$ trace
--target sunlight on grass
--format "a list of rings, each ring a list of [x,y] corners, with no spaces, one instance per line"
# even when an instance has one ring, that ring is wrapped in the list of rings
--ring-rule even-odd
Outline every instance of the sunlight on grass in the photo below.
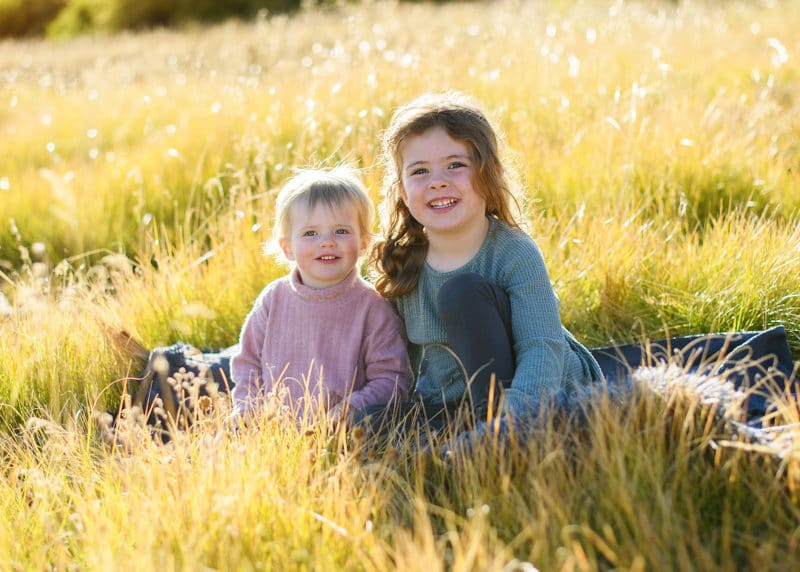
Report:
[[[499,453],[490,446],[477,449],[468,457],[417,456],[403,447],[390,456],[371,461],[355,445],[320,427],[298,427],[279,416],[268,417],[236,436],[214,437],[220,417],[208,417],[208,428],[179,434],[166,445],[158,445],[144,433],[129,432],[112,450],[93,441],[94,428],[84,422],[65,426],[32,417],[14,439],[5,439],[0,450],[8,467],[2,487],[4,553],[10,561],[64,567],[77,561],[92,569],[127,560],[140,562],[143,570],[155,565],[233,570],[243,567],[268,568],[442,569],[530,569],[530,560],[544,569],[595,562],[604,567],[727,567],[746,561],[779,564],[796,550],[790,535],[800,509],[786,498],[785,478],[800,485],[796,464],[776,480],[774,462],[741,449],[712,445],[723,425],[687,394],[675,393],[665,402],[646,392],[633,392],[623,409],[600,397],[586,412],[585,420],[555,419],[517,437],[525,440]],[[761,538],[758,544],[740,544],[736,535]],[[26,543],[11,541],[17,530],[25,530]]]
[[[735,402],[724,411],[681,386],[683,364],[643,371],[628,395],[593,394],[573,416],[550,415],[504,444],[489,440],[470,452],[416,451],[413,440],[379,454],[354,437],[270,415],[235,436],[220,432],[228,405],[224,394],[167,443],[153,440],[135,408],[111,423],[126,390],[136,393],[147,349],[180,341],[217,349],[235,343],[244,317],[263,286],[287,271],[262,249],[271,232],[274,194],[295,167],[347,162],[359,169],[375,200],[380,200],[379,137],[395,106],[426,90],[457,88],[478,96],[504,133],[505,156],[520,180],[528,230],[543,251],[565,325],[589,346],[687,334],[785,326],[795,359],[800,357],[800,148],[795,141],[800,121],[796,2],[558,2],[508,0],[440,5],[370,2],[240,23],[42,42],[3,42],[0,52],[0,357],[0,569],[424,570],[793,569],[800,565],[800,420],[797,403],[782,395],[760,441],[742,432]]]

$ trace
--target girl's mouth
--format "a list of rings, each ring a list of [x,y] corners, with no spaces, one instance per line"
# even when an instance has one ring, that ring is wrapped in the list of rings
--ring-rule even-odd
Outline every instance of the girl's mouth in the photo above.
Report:
[[[429,202],[428,206],[434,209],[440,209],[449,207],[455,205],[459,200],[455,198],[444,198],[442,199],[437,199]]]

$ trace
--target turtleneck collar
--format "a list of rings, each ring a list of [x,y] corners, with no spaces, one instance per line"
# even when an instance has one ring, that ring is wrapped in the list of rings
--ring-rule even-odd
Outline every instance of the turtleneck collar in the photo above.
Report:
[[[349,291],[352,291],[354,285],[360,280],[360,276],[357,270],[353,269],[342,281],[332,286],[320,289],[311,287],[302,283],[299,270],[296,266],[292,270],[289,276],[289,283],[293,291],[302,299],[311,302],[326,302],[340,297]]]

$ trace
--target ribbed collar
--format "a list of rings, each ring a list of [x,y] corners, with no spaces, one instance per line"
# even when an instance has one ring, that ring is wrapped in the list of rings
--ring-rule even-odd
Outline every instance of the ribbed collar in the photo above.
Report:
[[[302,283],[299,270],[296,266],[289,275],[289,284],[292,290],[302,299],[308,302],[318,303],[321,302],[328,302],[334,299],[342,297],[349,292],[354,292],[354,288],[360,279],[359,272],[355,269],[349,274],[339,283],[329,287],[320,289],[311,287]]]

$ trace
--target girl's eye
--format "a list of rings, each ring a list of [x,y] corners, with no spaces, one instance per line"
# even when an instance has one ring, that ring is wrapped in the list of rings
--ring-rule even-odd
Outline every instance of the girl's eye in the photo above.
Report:
[[[307,230],[301,235],[304,237],[309,237],[316,236],[316,231],[311,230]]]
[[[349,234],[349,231],[346,229],[342,228],[340,229],[336,229],[334,234],[343,235]]]
[[[427,169],[423,168],[420,168],[413,170],[411,173],[412,176],[417,175],[423,174],[427,173]]]
[[[456,169],[464,167],[466,167],[466,164],[461,162],[456,161],[451,163],[450,162],[449,168],[452,169]]]

